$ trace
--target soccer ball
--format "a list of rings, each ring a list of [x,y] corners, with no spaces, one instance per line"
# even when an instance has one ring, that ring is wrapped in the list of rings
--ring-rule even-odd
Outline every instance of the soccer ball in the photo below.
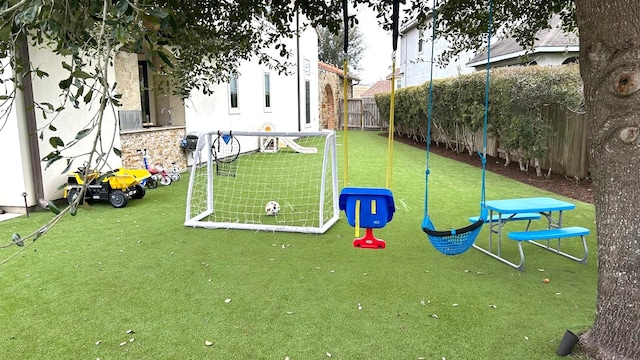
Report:
[[[280,209],[280,206],[278,202],[274,201],[270,201],[266,204],[265,208],[266,214],[269,216],[274,216],[278,214]]]

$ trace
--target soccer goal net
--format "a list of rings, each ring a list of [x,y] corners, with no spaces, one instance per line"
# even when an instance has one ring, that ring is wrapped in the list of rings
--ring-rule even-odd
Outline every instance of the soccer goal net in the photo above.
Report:
[[[313,132],[278,132],[272,131],[252,132],[217,131],[200,134],[193,157],[187,197],[185,226],[211,228],[243,229],[313,233],[324,233],[339,219],[338,198],[338,188],[335,133],[331,131]]]

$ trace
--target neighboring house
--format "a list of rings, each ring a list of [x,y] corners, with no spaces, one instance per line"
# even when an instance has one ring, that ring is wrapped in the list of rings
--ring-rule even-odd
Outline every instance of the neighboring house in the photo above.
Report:
[[[532,50],[525,50],[514,38],[510,37],[504,38],[491,45],[490,62],[492,67],[524,65],[561,65],[577,62],[579,51],[579,40],[576,34],[563,31],[560,17],[556,15],[549,21],[550,28],[539,31],[535,36],[536,40]],[[487,53],[483,52],[478,54],[468,61],[467,65],[481,71],[485,70],[487,61]]]
[[[386,80],[393,81],[394,81],[394,88],[395,90],[399,89],[403,87],[403,77],[404,73],[400,68],[396,68],[394,72],[394,73],[387,75]]]
[[[432,41],[432,33],[430,29],[419,27],[417,21],[413,20],[408,23],[400,29],[400,46],[399,61],[400,65],[396,88],[419,85],[429,81],[430,77]],[[463,74],[473,72],[473,70],[465,65],[473,56],[473,52],[469,51],[461,53],[461,54],[444,66],[438,64],[438,56],[450,47],[448,42],[444,39],[436,39],[434,50],[435,63],[433,67],[433,79],[453,77]],[[433,17],[429,17],[427,21],[431,22]]]
[[[360,98],[362,94],[363,93],[370,88],[369,87],[368,85],[353,85],[353,98]]]
[[[391,81],[390,79],[388,80],[381,80],[377,82],[364,92],[361,96],[363,98],[374,98],[376,94],[386,93],[390,93],[391,89]]]
[[[143,60],[136,54],[121,53],[117,55],[110,70],[110,78],[117,83],[117,92],[123,95],[117,113],[105,111],[102,130],[102,147],[108,149],[111,145],[122,150],[122,159],[111,152],[107,161],[109,167],[143,168],[144,149],[150,164],[161,163],[167,168],[175,161],[180,168],[186,168],[191,155],[180,147],[180,140],[190,133],[223,129],[248,131],[259,130],[268,122],[274,125],[278,131],[315,131],[320,128],[318,108],[318,75],[317,34],[313,28],[306,28],[297,39],[284,39],[294,52],[293,74],[281,75],[256,61],[244,62],[229,83],[214,84],[211,96],[194,91],[185,102],[167,92],[163,93],[153,90],[152,77]],[[20,91],[13,103],[0,102],[0,114],[9,111],[6,123],[0,127],[0,151],[4,154],[3,166],[11,172],[0,181],[0,209],[8,212],[25,213],[25,206],[34,207],[47,201],[62,198],[63,192],[58,188],[68,180],[63,172],[67,164],[63,159],[48,167],[40,160],[54,149],[49,143],[49,136],[59,136],[64,140],[73,139],[95,114],[96,103],[92,107],[81,105],[78,110],[69,105],[55,120],[56,132],[46,131],[42,141],[38,136],[38,129],[46,129],[51,118],[45,119],[40,111],[34,111],[30,105],[29,92]],[[51,103],[56,108],[60,103],[58,83],[69,75],[59,64],[65,59],[55,55],[48,49],[29,46],[28,50],[32,64],[49,73],[49,77],[25,82],[24,87],[31,90],[36,101]],[[63,154],[78,156],[70,170],[74,170],[88,160],[86,153],[91,147],[93,136],[87,136]],[[5,82],[0,94],[11,93],[10,82]],[[8,59],[0,59],[4,64]]]
[[[338,127],[339,123],[337,116],[340,108],[340,102],[344,97],[344,85],[345,77],[343,69],[318,61],[318,89],[320,96],[320,123],[322,128],[334,130]],[[346,77],[347,85],[347,98],[353,98],[353,85],[361,80],[358,77],[349,73]]]
[[[391,93],[391,83],[395,76],[395,90],[402,88],[402,75],[401,71],[398,67],[393,73],[386,76],[385,80],[380,80],[375,83],[360,95],[361,98],[374,98],[376,94],[387,93]]]

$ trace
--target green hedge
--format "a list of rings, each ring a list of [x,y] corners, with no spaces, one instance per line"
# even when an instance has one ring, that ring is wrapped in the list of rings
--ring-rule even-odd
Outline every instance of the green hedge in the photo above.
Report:
[[[498,68],[490,71],[490,109],[488,121],[488,134],[499,141],[500,147],[508,151],[517,151],[526,158],[532,159],[543,157],[547,150],[547,138],[552,135],[550,128],[541,115],[545,106],[558,104],[574,110],[580,108],[583,102],[582,85],[577,64],[564,66],[537,66]],[[457,151],[473,151],[476,147],[474,134],[483,127],[486,72],[477,72],[472,74],[434,81],[433,86],[432,140],[446,145]],[[429,83],[396,90],[394,119],[396,134],[420,141],[426,141]],[[376,101],[382,118],[389,118],[390,94],[376,95]]]

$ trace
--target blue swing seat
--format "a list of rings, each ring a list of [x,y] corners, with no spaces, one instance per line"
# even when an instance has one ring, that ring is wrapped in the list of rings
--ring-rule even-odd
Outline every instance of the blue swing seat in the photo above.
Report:
[[[428,216],[423,219],[422,228],[433,246],[440,252],[446,255],[457,255],[465,252],[472,246],[482,228],[484,221],[480,220],[468,226],[459,229],[455,229],[447,231],[437,231]]]
[[[350,226],[355,227],[356,211],[359,210],[360,217],[358,226],[364,228],[382,228],[392,220],[395,209],[393,197],[391,190],[384,188],[370,188],[348,187],[342,189],[339,198],[339,209],[344,210]],[[356,208],[356,201],[360,201],[360,209]]]

